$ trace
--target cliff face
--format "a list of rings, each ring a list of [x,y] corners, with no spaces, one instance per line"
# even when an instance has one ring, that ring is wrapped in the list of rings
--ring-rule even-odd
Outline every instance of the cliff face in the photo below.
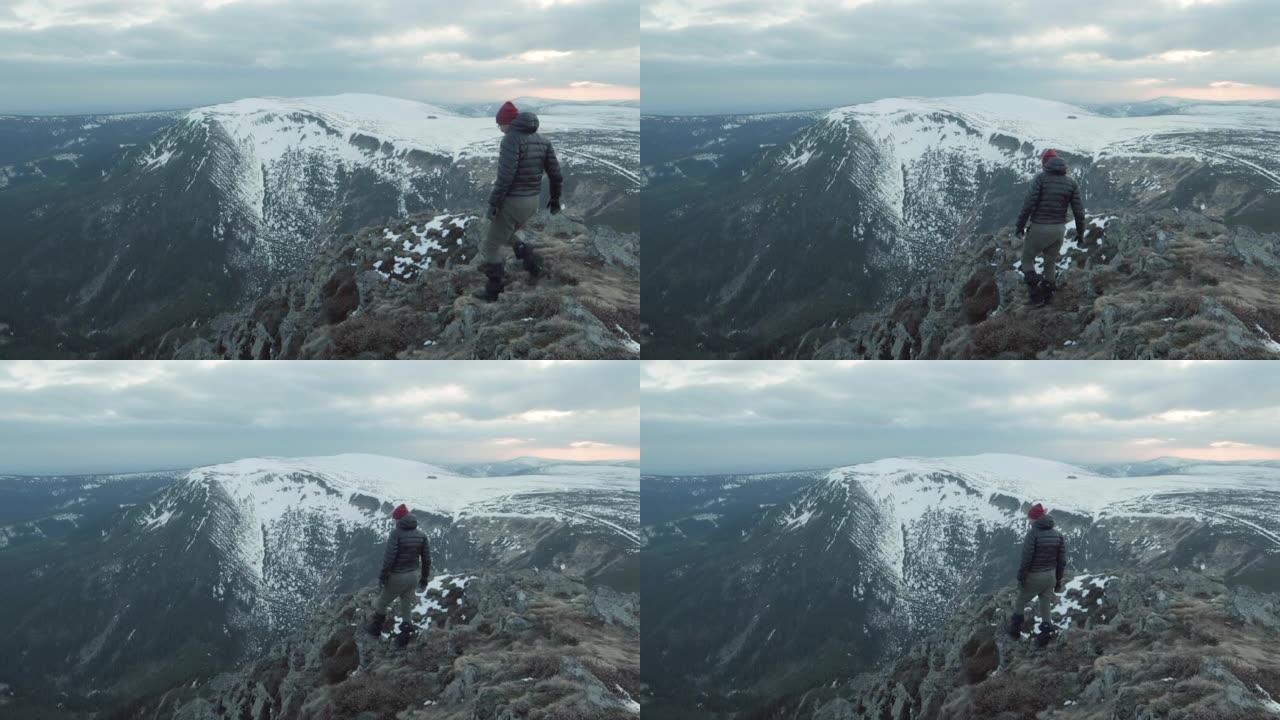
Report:
[[[920,646],[880,674],[814,690],[759,717],[812,718],[816,720],[900,720],[1094,718],[1137,720],[1208,718],[1254,720],[1280,714],[1280,599],[1244,588],[1230,588],[1215,579],[1193,572],[1164,571],[1156,573],[1121,573],[1073,578],[1054,611],[1060,631],[1048,646],[1041,648],[1028,633],[1014,641],[1004,631],[1012,590],[989,596],[960,610],[933,640]]]
[[[507,251],[507,290],[496,303],[486,303],[470,296],[485,283],[475,255],[488,223],[469,213],[417,215],[334,239],[319,250],[303,267],[240,310],[174,329],[137,349],[138,356],[169,358],[288,359],[358,358],[461,359],[578,358],[637,358],[639,353],[639,237],[561,215],[539,214],[524,231],[527,239],[544,259],[549,271],[535,282]]]
[[[547,718],[622,719],[639,716],[639,686],[639,598],[601,586],[592,588],[552,571],[520,571],[438,581],[421,600],[413,619],[420,629],[407,646],[400,649],[387,632],[375,639],[362,630],[373,590],[351,595],[323,609],[295,638],[244,669],[171,692],[141,708],[130,708],[118,717],[188,720],[334,720],[345,718],[398,720]]]
[[[1090,359],[1212,358],[1219,359],[1275,359],[1280,356],[1280,296],[1275,292],[1280,274],[1280,235],[1258,233],[1241,226],[1230,227],[1196,212],[1170,210],[1094,218],[1082,242],[1068,230],[1056,297],[1049,307],[1030,306],[1018,266],[1022,242],[1008,233],[984,237],[958,249],[945,265],[886,309],[849,318],[835,318],[776,347],[772,354],[786,357],[908,359],[993,358]]]

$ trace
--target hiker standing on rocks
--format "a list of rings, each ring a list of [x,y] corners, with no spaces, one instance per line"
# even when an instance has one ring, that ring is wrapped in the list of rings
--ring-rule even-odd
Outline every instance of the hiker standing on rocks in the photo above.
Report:
[[[1054,519],[1047,514],[1042,504],[1037,503],[1029,510],[1028,517],[1032,524],[1024,539],[1021,560],[1017,576],[1019,587],[1018,595],[1013,608],[1008,630],[1011,637],[1020,638],[1024,617],[1023,612],[1032,598],[1038,598],[1039,610],[1041,618],[1039,641],[1041,645],[1047,644],[1054,631],[1051,615],[1051,610],[1055,593],[1061,593],[1066,561],[1065,538],[1055,527]]]
[[[559,213],[563,179],[557,157],[551,143],[537,133],[539,121],[535,113],[519,111],[509,100],[497,112],[496,121],[504,135],[500,147],[497,174],[489,200],[488,217],[491,223],[480,247],[482,268],[488,280],[485,288],[474,293],[475,297],[490,302],[496,301],[505,288],[503,247],[510,245],[530,276],[536,280],[543,272],[541,259],[527,242],[517,237],[517,233],[539,210],[542,176],[544,171],[550,181],[550,200],[547,206],[552,215]]]
[[[419,593],[426,590],[430,576],[431,562],[428,540],[424,532],[418,528],[418,522],[405,505],[401,504],[393,511],[392,517],[397,523],[387,539],[379,580],[382,589],[372,608],[374,614],[366,629],[372,636],[379,637],[390,605],[398,599],[401,618],[399,644],[405,645],[413,631],[412,612],[416,604],[415,585]]]
[[[1032,306],[1050,303],[1055,291],[1056,264],[1059,258],[1064,235],[1068,209],[1074,215],[1078,242],[1083,241],[1086,224],[1081,195],[1077,181],[1068,175],[1066,161],[1053,149],[1048,149],[1041,155],[1042,172],[1037,175],[1025,199],[1016,223],[1016,235],[1023,239],[1021,265]],[[1038,255],[1044,257],[1044,273],[1041,277],[1035,270],[1035,261]]]

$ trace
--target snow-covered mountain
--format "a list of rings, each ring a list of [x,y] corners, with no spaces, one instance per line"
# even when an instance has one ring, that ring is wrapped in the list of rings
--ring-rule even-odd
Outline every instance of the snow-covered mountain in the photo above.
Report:
[[[734,519],[721,519],[722,533],[704,532],[683,544],[675,534],[645,524],[646,535],[663,538],[660,566],[646,563],[645,588],[680,585],[685,591],[651,601],[644,647],[655,654],[649,684],[674,705],[705,704],[723,709],[752,708],[834,674],[853,674],[889,659],[938,628],[955,609],[956,599],[1002,589],[1012,583],[1029,506],[1043,502],[1068,538],[1070,573],[1191,568],[1262,590],[1280,591],[1280,524],[1269,510],[1280,498],[1280,470],[1260,465],[1187,464],[1158,475],[1110,476],[1058,462],[1008,455],[984,455],[956,458],[895,458],[833,469],[782,502]]]
[[[120,122],[82,122],[67,147],[53,145],[50,157],[96,147],[92,158],[61,163],[30,160],[9,136],[68,132],[62,119],[32,119],[21,124],[0,122],[0,218],[11,231],[0,244],[5,296],[0,296],[0,322],[11,326],[11,345],[56,348],[69,352],[112,351],[108,346],[224,310],[298,269],[326,240],[392,219],[421,213],[480,212],[486,203],[501,136],[491,117],[465,116],[442,107],[382,96],[343,95],[307,98],[256,98],[196,109],[168,118],[161,128],[134,120],[137,135],[107,147],[96,139],[99,133],[120,141]],[[565,172],[565,205],[587,221],[628,231],[635,230],[639,184],[639,110],[630,106],[550,104],[540,108],[540,131],[555,143]]]
[[[715,162],[732,170],[684,178],[667,176],[651,210],[652,232],[645,230],[655,287],[646,287],[645,318],[658,341],[689,354],[767,353],[774,342],[842,313],[847,316],[894,301],[913,281],[944,264],[954,248],[980,235],[1012,226],[1043,149],[1058,148],[1082,184],[1087,212],[1100,218],[1125,210],[1193,209],[1260,230],[1280,229],[1280,162],[1270,150],[1280,136],[1280,108],[1263,105],[1207,104],[1177,106],[1162,114],[1110,115],[1063,103],[1010,95],[980,95],[970,97],[888,99],[830,110],[800,131],[758,144],[742,158],[719,157]],[[755,120],[723,123],[719,136],[743,133]],[[718,263],[698,262],[694,253],[713,253]]]
[[[113,524],[16,570],[25,582],[0,590],[0,607],[21,607],[3,642],[6,655],[23,658],[26,670],[0,680],[30,689],[37,673],[48,677],[51,698],[59,691],[77,703],[97,692],[96,707],[143,696],[232,666],[300,628],[322,601],[375,583],[393,507],[406,502],[430,538],[435,574],[547,567],[594,584],[632,591],[638,586],[639,472],[633,468],[550,467],[538,473],[501,477],[467,477],[434,465],[366,454],[313,458],[255,458],[191,470],[146,501],[124,510]],[[72,598],[58,603],[35,603],[33,595]]]

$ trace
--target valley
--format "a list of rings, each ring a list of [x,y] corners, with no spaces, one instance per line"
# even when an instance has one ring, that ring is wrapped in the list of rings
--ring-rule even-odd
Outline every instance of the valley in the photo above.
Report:
[[[760,480],[713,478],[644,478],[645,493],[683,494],[686,511],[645,519],[644,588],[651,620],[644,636],[646,705],[681,718],[735,717],[831,682],[840,683],[889,665],[941,630],[965,600],[1003,591],[1012,585],[1028,507],[1043,501],[1069,542],[1068,575],[1192,571],[1216,577],[1227,586],[1269,593],[1280,592],[1280,534],[1267,509],[1280,498],[1278,469],[1267,464],[1157,463],[1140,467],[1085,468],[1009,454],[946,458],[895,458],[809,474],[789,485]],[[733,504],[723,499],[747,492],[750,502]]]
[[[274,283],[301,269],[328,243],[365,228],[422,213],[482,215],[494,173],[500,134],[485,107],[448,108],[373,94],[304,98],[254,98],[180,112],[116,116],[46,117],[0,117],[0,219],[7,227],[0,248],[0,357],[130,357],[155,335],[252,303]],[[639,110],[624,104],[528,102],[540,114],[541,130],[563,153],[566,207],[590,227],[633,234],[638,227]]]
[[[529,460],[514,462],[520,474],[504,475],[484,466],[444,467],[368,454],[311,458],[257,458],[163,475],[116,480],[131,489],[110,495],[113,505],[66,534],[20,535],[0,550],[0,567],[6,576],[23,580],[0,587],[0,606],[7,616],[2,652],[23,661],[0,678],[10,688],[10,701],[35,713],[93,713],[143,702],[185,683],[200,682],[254,661],[297,634],[305,632],[324,606],[375,585],[391,509],[399,502],[409,503],[431,541],[434,575],[484,575],[544,570],[602,592],[620,593],[639,602],[639,470],[633,467]],[[68,489],[46,478],[3,478],[3,498],[50,495],[26,515],[25,525],[56,522],[64,496],[91,492],[83,483]]]
[[[992,94],[949,98],[898,98],[791,116],[643,117],[644,142],[654,137],[663,151],[644,157],[650,267],[643,298],[646,343],[656,357],[813,357],[813,347],[795,347],[798,334],[886,308],[944,267],[961,248],[993,244],[987,237],[1011,228],[1043,149],[1057,148],[1082,186],[1086,211],[1098,217],[1180,210],[1194,211],[1225,225],[1274,236],[1280,229],[1280,169],[1270,149],[1280,135],[1280,110],[1269,104],[1140,104],[1087,108],[1022,96]]]

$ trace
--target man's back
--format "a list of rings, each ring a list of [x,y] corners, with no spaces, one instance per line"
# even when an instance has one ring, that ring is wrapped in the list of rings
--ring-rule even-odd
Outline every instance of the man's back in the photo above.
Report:
[[[424,575],[429,574],[430,562],[429,546],[427,537],[418,527],[417,519],[411,515],[406,515],[399,520],[389,536],[383,564],[383,575],[418,571],[420,567]]]
[[[505,196],[520,197],[540,195],[542,176],[544,172],[548,175],[551,185],[551,198],[559,199],[563,180],[557,157],[551,142],[538,133],[539,121],[533,112],[522,112],[512,121],[500,147],[498,174],[489,205],[499,206]]]
[[[1065,541],[1061,533],[1056,529],[1054,520],[1050,516],[1046,515],[1036,520],[1024,539],[1023,560],[1023,570],[1027,573],[1050,571],[1059,571],[1060,563],[1065,564]]]
[[[1069,212],[1074,215],[1078,226],[1084,226],[1083,206],[1077,181],[1068,175],[1065,161],[1060,157],[1054,157],[1047,162],[1043,170],[1037,177],[1026,199],[1017,227],[1022,227],[1028,219],[1034,224],[1057,225],[1065,223]]]

